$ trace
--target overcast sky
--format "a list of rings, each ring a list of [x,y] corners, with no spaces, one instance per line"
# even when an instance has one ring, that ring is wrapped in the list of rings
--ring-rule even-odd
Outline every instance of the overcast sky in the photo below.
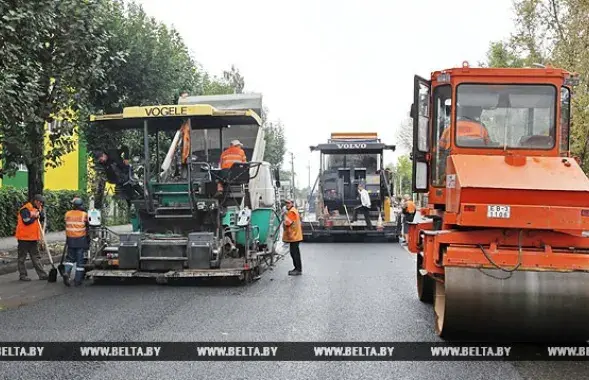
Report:
[[[331,131],[375,131],[388,144],[395,144],[396,129],[407,115],[412,101],[413,76],[417,74],[427,78],[435,70],[459,66],[466,59],[474,66],[484,58],[490,41],[504,39],[513,29],[512,0],[447,0],[442,2],[429,0],[139,0],[148,14],[178,29],[197,60],[211,73],[220,75],[234,63],[246,80],[246,91],[261,92],[272,119],[280,119],[285,125],[289,151],[294,152],[297,187],[305,187],[308,181],[307,166],[310,160],[314,179],[318,165],[318,153],[309,154],[309,146],[326,141]],[[396,153],[385,157],[386,162],[396,161]]]

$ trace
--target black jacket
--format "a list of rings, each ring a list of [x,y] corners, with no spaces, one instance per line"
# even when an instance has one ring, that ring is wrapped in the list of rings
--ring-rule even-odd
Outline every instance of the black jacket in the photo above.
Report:
[[[129,176],[129,166],[125,164],[121,155],[125,153],[125,158],[128,158],[128,149],[124,147],[120,149],[113,149],[106,152],[108,158],[105,163],[101,164],[102,167],[105,172],[106,176],[108,182],[114,184],[121,184],[127,181]]]

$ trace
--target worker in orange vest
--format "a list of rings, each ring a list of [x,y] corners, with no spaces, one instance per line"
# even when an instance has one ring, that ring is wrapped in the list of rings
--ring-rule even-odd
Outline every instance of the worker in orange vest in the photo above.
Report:
[[[75,264],[76,267],[74,281],[76,286],[80,286],[84,278],[84,259],[85,253],[89,248],[89,236],[88,231],[89,227],[88,216],[87,212],[83,209],[83,201],[79,198],[74,198],[72,202],[73,206],[72,210],[66,212],[65,217],[67,255],[65,263],[65,274],[63,277],[64,284],[70,287],[70,274]]]
[[[302,264],[299,244],[303,240],[301,220],[300,215],[294,204],[293,199],[288,199],[286,202],[286,209],[284,213],[284,217],[283,242],[289,243],[290,254],[292,258],[294,266],[294,269],[288,272],[288,275],[292,275],[294,276],[302,274]]]
[[[17,217],[17,223],[15,237],[18,242],[18,258],[17,262],[20,281],[31,281],[27,274],[25,263],[28,254],[40,280],[46,280],[48,276],[42,265],[39,248],[39,242],[41,239],[41,225],[45,220],[45,214],[43,208],[45,201],[43,196],[39,194],[34,196],[33,200],[23,205],[19,210]]]
[[[457,140],[463,139],[462,145],[466,147],[470,146],[475,147],[476,145],[468,144],[468,140],[480,141],[486,145],[490,143],[491,139],[487,129],[480,120],[482,112],[482,107],[459,106],[457,110],[458,115],[456,124],[457,130]],[[445,183],[446,174],[445,171],[447,158],[450,152],[451,142],[451,130],[449,124],[440,137],[438,145],[439,153],[439,162],[435,175],[440,183]]]
[[[482,112],[482,107],[459,106],[457,110],[458,115],[457,120],[457,138],[477,139],[482,140],[487,145],[491,140],[489,134],[485,126],[481,123],[480,119]],[[451,137],[450,132],[450,128],[446,128],[441,135],[439,142],[439,146],[441,150],[448,150],[450,147],[450,141]]]
[[[220,166],[223,172],[222,176],[225,178],[227,171],[231,168],[234,163],[243,163],[247,162],[247,158],[245,153],[242,147],[243,147],[242,143],[238,140],[233,140],[228,148],[222,152],[220,159]],[[223,185],[221,181],[217,181],[217,192],[222,194],[223,190]]]
[[[409,223],[414,221],[414,219],[416,212],[416,207],[409,194],[404,194],[404,201],[402,207],[402,212],[404,217],[403,228],[404,242],[407,243],[408,241],[408,227]]]

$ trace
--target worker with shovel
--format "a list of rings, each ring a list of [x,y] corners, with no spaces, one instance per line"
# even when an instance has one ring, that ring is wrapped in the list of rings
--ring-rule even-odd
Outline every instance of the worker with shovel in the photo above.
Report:
[[[87,212],[83,209],[83,201],[79,198],[74,198],[72,202],[73,204],[73,209],[68,211],[65,215],[67,254],[66,260],[64,264],[65,268],[63,275],[63,281],[66,286],[70,286],[70,274],[74,265],[76,266],[75,277],[75,286],[81,286],[85,275],[84,270],[84,261],[85,251],[89,249],[89,235],[88,231],[89,227],[88,216]]]
[[[21,207],[17,215],[17,223],[15,236],[18,242],[18,263],[19,279],[22,281],[31,281],[27,275],[26,264],[25,266],[27,254],[29,255],[40,280],[48,280],[48,275],[42,265],[40,256],[39,245],[42,235],[41,225],[39,222],[43,223],[45,219],[44,209],[43,208],[45,201],[43,195],[37,194],[32,200]]]

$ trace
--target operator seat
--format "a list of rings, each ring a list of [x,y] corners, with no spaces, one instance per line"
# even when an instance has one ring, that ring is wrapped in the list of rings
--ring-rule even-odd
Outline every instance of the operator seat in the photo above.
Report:
[[[248,162],[243,163],[239,162],[235,162],[228,171],[227,176],[225,180],[229,185],[244,185],[249,183],[250,179],[250,163]]]

